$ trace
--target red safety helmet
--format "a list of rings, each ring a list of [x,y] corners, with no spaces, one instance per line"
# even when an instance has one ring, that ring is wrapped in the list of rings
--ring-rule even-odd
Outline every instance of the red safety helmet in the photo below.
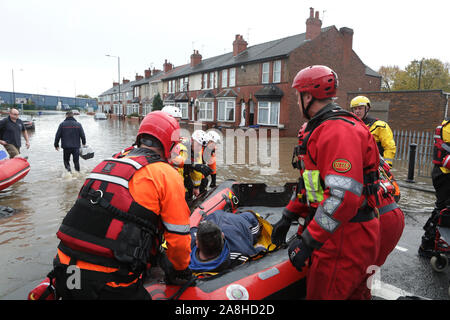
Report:
[[[142,134],[148,134],[153,136],[160,141],[163,146],[164,150],[164,154],[167,159],[169,158],[171,150],[174,144],[178,143],[180,139],[180,127],[178,121],[167,113],[160,111],[153,111],[145,116],[140,125],[136,141],[138,144],[139,139]]]
[[[335,97],[338,85],[338,78],[336,74],[333,70],[326,66],[320,65],[314,65],[303,69],[298,72],[293,81],[292,87],[296,89],[299,93],[306,92],[310,92],[313,97],[320,100]]]

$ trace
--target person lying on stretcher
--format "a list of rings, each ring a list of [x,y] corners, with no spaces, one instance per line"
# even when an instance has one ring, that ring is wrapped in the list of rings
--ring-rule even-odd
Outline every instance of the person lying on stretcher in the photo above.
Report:
[[[232,213],[221,210],[217,210],[204,218],[197,227],[191,228],[191,258],[189,268],[195,273],[200,273],[207,272],[211,274],[217,273],[262,256],[267,252],[274,249],[271,246],[270,238],[271,226],[256,213],[248,211],[237,213]]]

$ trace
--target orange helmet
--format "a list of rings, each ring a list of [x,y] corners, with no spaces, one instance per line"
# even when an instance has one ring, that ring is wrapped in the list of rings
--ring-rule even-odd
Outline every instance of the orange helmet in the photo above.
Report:
[[[168,159],[170,155],[170,152],[174,144],[178,143],[180,139],[180,127],[177,120],[165,112],[159,111],[153,111],[146,116],[142,121],[139,128],[136,141],[138,144],[140,136],[144,134],[148,134],[153,136],[160,141],[163,147],[165,157]]]

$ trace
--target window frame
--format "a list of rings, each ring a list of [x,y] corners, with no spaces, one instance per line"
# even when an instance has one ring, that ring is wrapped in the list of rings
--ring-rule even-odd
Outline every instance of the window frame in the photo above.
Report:
[[[218,99],[217,117],[217,121],[224,122],[235,122],[236,116],[236,103],[235,99]],[[221,118],[220,115],[220,107],[221,103],[224,103],[224,112],[225,118]],[[231,108],[233,110],[233,119],[231,120],[227,120],[227,113],[228,113]],[[228,103],[232,103],[234,105],[231,107],[230,106],[229,108]]]
[[[280,83],[281,81],[281,68],[282,64],[281,60],[275,60],[273,63],[273,81],[271,82],[276,83]],[[279,66],[279,70],[276,70],[276,66],[278,65]],[[278,75],[278,79],[276,79],[276,75]]]
[[[180,110],[182,114],[181,120],[182,119],[188,119],[189,117],[189,112],[188,103],[186,102],[180,102],[176,103],[176,105]],[[183,111],[187,112],[186,113],[186,116],[183,115]]]
[[[257,116],[258,116],[257,120],[257,124],[259,125],[270,126],[278,126],[279,124],[280,118],[280,114],[281,102],[279,101],[275,101],[261,100],[263,101],[258,101],[258,111]],[[272,117],[271,116],[274,102],[278,104],[278,108],[277,121],[276,123],[271,123],[270,121]],[[264,109],[268,109],[268,122],[266,123],[261,122],[260,111]],[[267,103],[269,107],[263,107],[262,108],[261,103]]]
[[[228,69],[223,69],[221,72],[221,87],[223,88],[227,88],[228,86]]]
[[[198,116],[198,120],[203,121],[214,121],[214,101],[200,101],[199,106]],[[210,104],[211,108],[211,118],[209,118],[207,117],[208,113],[208,108]],[[204,112],[205,112],[205,117],[201,117],[201,113]],[[206,105],[206,109],[205,107]]]
[[[229,70],[229,74],[228,87],[235,87],[236,85],[236,68],[230,68]],[[232,74],[233,72],[233,76],[232,78]]]
[[[262,84],[266,84],[270,83],[270,62],[263,62],[261,68],[261,82]],[[267,70],[265,71],[264,72],[264,67],[267,66]],[[267,76],[267,80],[265,81],[264,77]]]

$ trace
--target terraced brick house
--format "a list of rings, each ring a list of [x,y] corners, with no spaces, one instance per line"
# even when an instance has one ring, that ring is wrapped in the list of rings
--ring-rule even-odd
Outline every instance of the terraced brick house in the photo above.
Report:
[[[249,47],[242,35],[236,35],[230,52],[222,55],[204,59],[197,49],[190,55],[190,63],[163,78],[164,103],[179,106],[185,120],[191,122],[200,121],[208,127],[233,128],[263,127],[280,129],[279,136],[296,136],[297,132],[304,120],[300,118],[295,92],[291,87],[292,80],[299,70],[310,65],[322,64],[331,67],[339,75],[338,103],[346,108],[347,91],[375,91],[381,88],[381,76],[364,64],[352,48],[353,30],[345,27],[338,29],[334,26],[322,28],[318,13],[311,8],[309,17],[306,21],[306,32]]]

